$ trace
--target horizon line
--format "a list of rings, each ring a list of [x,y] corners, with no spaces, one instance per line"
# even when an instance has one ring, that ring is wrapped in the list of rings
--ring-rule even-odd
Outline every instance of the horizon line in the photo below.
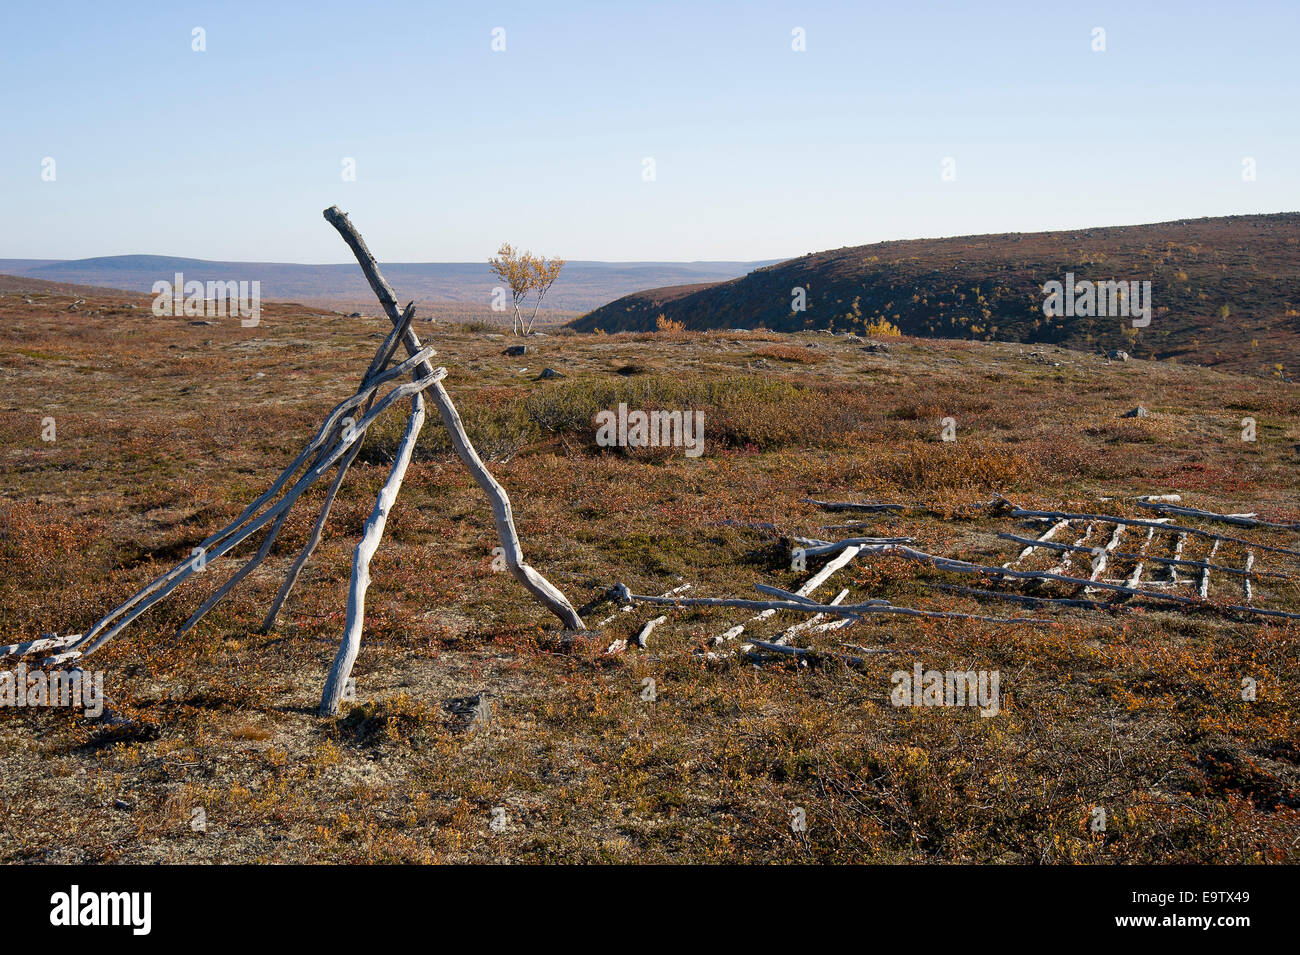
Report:
[[[1202,220],[1269,217],[1300,214],[1300,209],[1272,212],[1191,216],[1147,222],[1130,222],[1025,231],[1017,230],[890,238],[805,252],[785,257],[714,259],[597,259],[581,258],[565,259],[566,264],[593,263],[607,265],[686,265],[712,263],[731,264],[775,263],[788,261],[812,254],[900,242],[944,241],[967,238],[983,238],[1008,235],[1032,236],[1095,230],[1182,224]],[[68,258],[0,256],[0,261],[19,261],[58,264],[104,259],[139,257],[186,259],[197,262],[300,266],[309,267],[355,265],[355,258],[336,262],[302,262],[267,260],[219,259],[166,253],[128,252]],[[412,265],[470,265],[487,264],[488,260],[413,260],[399,261],[376,258],[379,263],[391,266]]]

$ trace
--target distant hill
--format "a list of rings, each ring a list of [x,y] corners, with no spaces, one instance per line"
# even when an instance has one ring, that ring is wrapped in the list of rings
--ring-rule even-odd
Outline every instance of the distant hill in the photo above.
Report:
[[[17,294],[76,296],[84,297],[91,296],[112,298],[116,297],[125,302],[134,304],[140,297],[134,294],[121,294],[125,290],[98,286],[92,286],[63,282],[56,282],[24,276],[5,274],[0,270],[0,295]]]
[[[98,286],[148,293],[157,280],[171,280],[178,270],[189,280],[258,280],[263,300],[310,302],[374,307],[374,297],[356,264],[310,265],[279,263],[225,262],[157,255],[123,255],[63,261],[0,259],[0,273],[66,283]],[[689,263],[569,261],[545,301],[548,308],[582,312],[634,291],[657,285],[719,281],[736,277],[768,262],[693,262]],[[428,303],[462,303],[484,309],[491,303],[492,289],[500,283],[484,263],[385,263],[381,268],[403,301],[414,299],[419,306]]]
[[[1292,376],[1300,359],[1300,212],[1053,232],[894,241],[817,253],[764,267],[731,281],[671,285],[631,294],[592,311],[570,324],[580,331],[650,330],[659,314],[697,330],[759,326],[782,331],[811,328],[853,331],[883,319],[910,336],[1049,343],[1078,348],[1123,349],[1136,356],[1174,359],[1274,375],[1280,362]],[[1043,310],[1045,282],[1066,280],[1066,272],[1090,281],[1150,281],[1154,308],[1149,327],[1135,329],[1127,318],[1046,317]],[[792,289],[805,288],[807,311],[792,311]]]

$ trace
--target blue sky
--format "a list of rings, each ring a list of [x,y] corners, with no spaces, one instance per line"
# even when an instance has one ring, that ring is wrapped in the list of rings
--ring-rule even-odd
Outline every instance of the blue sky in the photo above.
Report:
[[[243,261],[347,262],[351,256],[319,212],[335,202],[349,213],[382,260],[482,261],[504,240],[571,259],[670,260],[777,258],[885,239],[1052,229],[1300,209],[1300,3],[1177,2],[1073,3],[558,3],[7,3],[0,35],[0,257],[61,258],[146,252]],[[356,182],[342,181],[343,157],[356,159]],[[1091,49],[1093,27],[1105,28],[1106,52]],[[194,27],[206,32],[206,52],[191,50]],[[1256,160],[1257,180],[1241,179],[1245,156]],[[795,27],[805,30],[806,51],[790,49]],[[944,157],[955,159],[955,181],[940,178]],[[55,181],[41,180],[44,157],[55,159]],[[491,50],[495,27],[505,29],[505,52]],[[654,181],[642,178],[646,157],[654,158]]]

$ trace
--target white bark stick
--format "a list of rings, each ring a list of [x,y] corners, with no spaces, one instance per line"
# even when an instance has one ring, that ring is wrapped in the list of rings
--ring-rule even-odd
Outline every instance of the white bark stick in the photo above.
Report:
[[[324,688],[319,712],[323,717],[337,714],[347,681],[359,651],[364,621],[365,596],[370,582],[369,564],[381,541],[388,516],[397,496],[425,418],[423,397],[417,392],[412,399],[412,408],[406,431],[387,480],[379,492],[375,505],[365,525],[362,538],[355,550],[347,608],[345,633]]]
[[[268,556],[272,547],[289,515],[287,508],[273,523],[257,553],[238,570],[191,615],[177,630],[177,636],[183,635],[193,627]]]
[[[1220,542],[1215,541],[1206,560],[1202,562],[1202,568],[1199,586],[1199,595],[1202,600],[1208,599],[1208,591],[1211,565],[1208,560],[1213,557],[1219,546]]]
[[[634,640],[639,649],[645,649],[648,643],[648,639],[651,633],[656,626],[665,622],[667,619],[666,615],[661,615],[646,622]]]
[[[370,424],[396,400],[421,392],[446,374],[445,368],[438,368],[426,377],[400,386],[389,393],[373,410],[354,425],[350,439],[343,441],[319,464],[305,473],[285,495],[269,509],[204,555],[205,562],[215,561],[290,508],[299,496],[343,456],[355,441],[359,440]],[[73,648],[87,656],[101,647],[147,609],[165,598],[183,582],[198,571],[196,558],[188,558],[95,625]],[[105,623],[115,618],[127,607],[132,608],[117,623],[102,632],[98,632]],[[166,585],[160,590],[155,590],[160,581]]]
[[[1068,519],[1062,519],[1053,524],[1047,531],[1036,539],[1037,542],[1045,542],[1050,540],[1059,531],[1067,527],[1070,523]],[[1014,560],[1003,564],[1004,567],[1010,567],[1018,565],[1036,549],[1037,544],[1030,544],[1022,549],[1018,556]]]
[[[1046,624],[1054,621],[1038,618],[1003,618],[953,612],[928,611],[894,606],[884,602],[873,602],[843,606],[832,606],[805,599],[777,601],[762,601],[726,598],[677,598],[673,599],[631,594],[624,585],[619,583],[618,587],[624,599],[653,604],[671,604],[679,606],[722,607],[736,607],[760,609],[787,610],[800,613],[824,612],[829,615],[848,616],[852,617],[872,613],[896,614],[923,617],[976,620],[984,622]],[[882,545],[889,548],[902,545]]]
[[[506,492],[485,467],[469,439],[454,405],[445,389],[440,384],[431,389],[432,396],[458,456],[490,501],[497,532],[507,564],[512,574],[537,599],[561,620],[567,629],[582,630],[586,626],[565,596],[538,572],[525,562],[513,518],[510,502]],[[402,320],[392,289],[379,271],[376,260],[347,216],[335,206],[325,210],[324,217],[339,233],[352,250],[368,281],[392,323],[397,327]],[[423,346],[409,325],[403,336],[403,344],[413,356]]]
[[[1300,530],[1300,522],[1275,522],[1259,519],[1253,513],[1245,514],[1224,514],[1192,508],[1173,506],[1156,502],[1155,499],[1143,499],[1137,501],[1138,506],[1161,512],[1218,521],[1248,528],[1267,528],[1291,530]]]
[[[620,613],[629,613],[635,609],[635,604],[629,603],[622,607],[615,613],[607,617],[597,625],[597,629],[602,629],[617,618]],[[674,595],[690,589],[692,585],[689,583],[684,583],[678,587],[670,590],[659,596],[664,597],[670,597]]]
[[[50,667],[57,666],[63,663],[80,658],[83,655],[77,651],[70,651],[61,653],[42,659],[40,665],[43,667]]]
[[[261,628],[261,633],[269,633],[275,626],[282,608],[305,566],[323,537],[325,527],[328,521],[334,501],[351,465],[360,451],[361,444],[358,440],[339,464],[338,469],[319,511],[309,538],[288,572],[272,604],[269,608]]]
[[[1106,545],[1098,551],[1094,548],[1094,558],[1090,575],[1091,580],[1098,580],[1106,568],[1110,554],[1115,550],[1125,529],[1125,525],[1116,523],[1110,539]],[[1095,588],[1084,587],[1084,595],[1095,592]]]
[[[838,541],[827,541],[818,539],[801,537],[793,537],[794,542],[800,546],[796,549],[802,551],[805,557],[826,556],[840,551],[848,547],[858,545],[870,545],[888,543],[901,543],[908,544],[915,543],[915,539],[910,537],[859,537],[849,538]]]
[[[0,646],[0,658],[11,656],[22,656],[30,653],[47,650],[59,649],[70,646],[82,638],[82,634],[73,634],[61,637],[52,634],[48,634],[40,638],[32,641],[10,645]]]
[[[850,562],[862,549],[861,544],[842,542],[838,544],[846,544],[837,555],[795,592],[798,597],[807,597],[830,578],[835,573]],[[744,632],[746,624],[742,623],[731,628],[719,637],[714,637],[714,645],[735,639]],[[765,609],[746,622],[752,623],[767,619],[775,614],[775,609]],[[806,556],[811,552],[807,549],[801,548]],[[838,545],[830,544],[832,548]]]
[[[859,657],[823,651],[818,651],[755,640],[752,645],[757,649],[766,652],[789,656],[802,660],[819,661],[823,659],[832,659],[856,667],[865,666],[866,661]],[[899,653],[904,651],[880,649],[871,649],[864,652],[884,654]]]
[[[1085,530],[1070,549],[1063,552],[1062,561],[1052,568],[1048,573],[1057,574],[1062,574],[1069,569],[1072,559],[1073,551],[1089,549],[1082,546],[1091,535],[1095,526],[1095,522],[1091,522],[1086,525]]]
[[[1144,566],[1146,554],[1155,533],[1155,528],[1148,528],[1146,537],[1142,541],[1136,555],[1137,561],[1133,571],[1124,583],[1130,587],[1135,587],[1139,584]]]
[[[1180,561],[1181,557],[1187,538],[1187,534],[1181,534],[1176,538],[1173,556],[1172,554],[1173,561]],[[1169,563],[1169,571],[1168,580],[1171,585],[1176,585],[1180,582],[1177,573],[1177,563]]]

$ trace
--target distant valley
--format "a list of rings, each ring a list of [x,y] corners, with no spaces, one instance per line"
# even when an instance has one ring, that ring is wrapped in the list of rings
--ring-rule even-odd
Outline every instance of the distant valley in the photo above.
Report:
[[[355,263],[322,265],[215,261],[159,255],[121,255],[71,260],[0,259],[0,273],[64,284],[86,285],[148,293],[156,281],[171,281],[178,271],[189,281],[260,280],[262,300],[304,302],[343,308],[374,309],[374,297]],[[579,314],[631,293],[656,286],[721,281],[739,276],[772,262],[631,262],[570,261],[544,302],[547,309]],[[501,284],[485,263],[383,263],[383,271],[404,301],[413,299],[428,318],[431,312],[462,311],[444,307],[451,304],[475,311],[489,309],[493,288]]]

